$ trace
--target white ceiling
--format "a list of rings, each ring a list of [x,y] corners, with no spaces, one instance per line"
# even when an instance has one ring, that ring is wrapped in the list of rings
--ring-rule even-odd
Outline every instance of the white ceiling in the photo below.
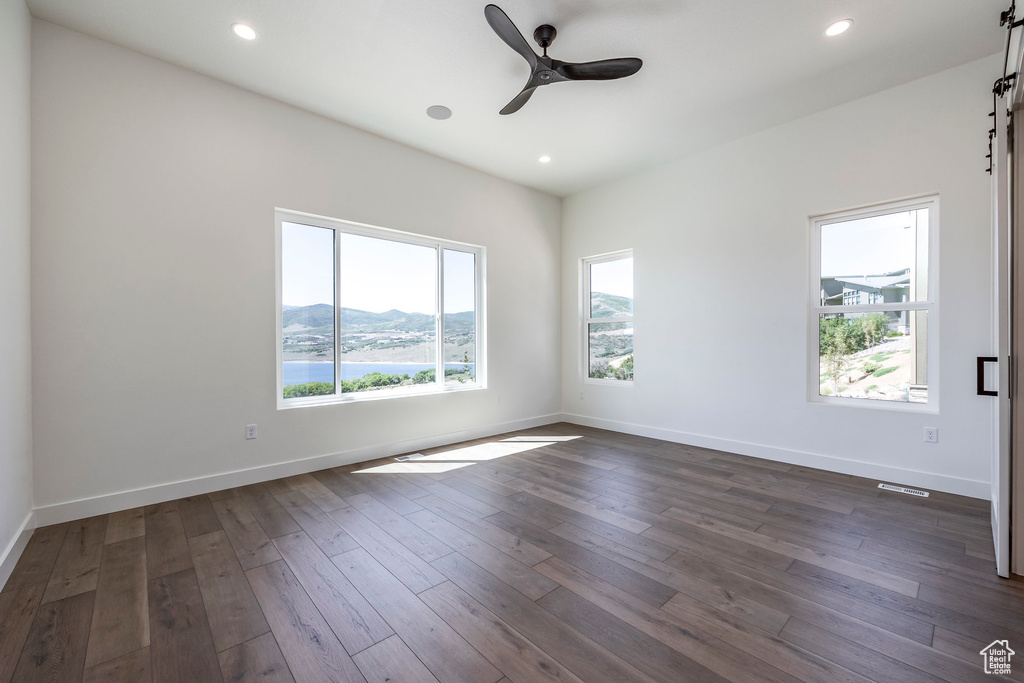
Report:
[[[548,54],[565,62],[628,56],[642,57],[645,66],[637,75],[619,81],[562,83],[541,88],[520,112],[506,117],[497,113],[525,85],[530,67],[492,32],[482,13],[487,0],[362,0],[26,0],[33,15],[234,84],[482,170],[559,196],[1001,51],[1004,33],[997,21],[1007,0],[542,0],[496,0],[531,43],[535,26],[551,22],[559,33]],[[823,28],[839,18],[853,18],[855,27],[839,38],[825,38]],[[239,40],[230,29],[232,22],[247,22],[260,34],[255,42]],[[434,103],[449,106],[455,114],[444,122],[428,118],[424,110]],[[544,153],[554,158],[547,166],[536,161]]]

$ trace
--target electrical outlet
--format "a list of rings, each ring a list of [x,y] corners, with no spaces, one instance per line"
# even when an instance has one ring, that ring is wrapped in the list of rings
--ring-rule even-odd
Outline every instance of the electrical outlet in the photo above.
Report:
[[[584,400],[584,392],[581,390],[579,394],[579,398],[580,400]]]
[[[938,432],[937,428],[925,427],[923,431],[923,441],[930,443],[937,443],[938,439]]]
[[[256,439],[257,437],[257,424],[250,424],[246,426],[246,430],[245,435],[247,440]]]

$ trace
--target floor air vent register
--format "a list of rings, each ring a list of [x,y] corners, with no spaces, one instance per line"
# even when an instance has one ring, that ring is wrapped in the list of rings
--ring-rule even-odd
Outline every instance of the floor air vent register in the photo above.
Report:
[[[890,491],[898,492],[919,497],[929,497],[929,493],[924,491],[917,490],[895,485],[889,484],[879,483],[878,488]]]

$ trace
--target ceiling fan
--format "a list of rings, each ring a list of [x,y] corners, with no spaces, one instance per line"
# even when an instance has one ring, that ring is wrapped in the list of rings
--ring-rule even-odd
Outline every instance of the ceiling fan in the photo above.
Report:
[[[532,70],[529,81],[521,92],[500,111],[503,116],[516,112],[529,100],[536,88],[556,82],[579,80],[608,80],[621,78],[635,74],[643,65],[642,59],[633,57],[619,58],[580,63],[564,62],[547,57],[547,49],[555,39],[557,31],[553,26],[545,24],[535,28],[534,38],[543,50],[543,55],[537,55],[503,10],[493,4],[488,4],[484,11],[488,23],[499,37],[514,50],[526,59]]]

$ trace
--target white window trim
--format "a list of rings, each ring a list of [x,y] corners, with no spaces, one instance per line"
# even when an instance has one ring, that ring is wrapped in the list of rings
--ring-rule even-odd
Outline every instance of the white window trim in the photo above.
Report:
[[[580,290],[579,320],[580,356],[579,371],[580,381],[585,384],[601,385],[623,387],[632,387],[635,380],[622,380],[606,378],[590,378],[589,373],[589,324],[593,322],[598,323],[614,323],[618,322],[633,323],[635,316],[620,316],[609,318],[590,318],[590,266],[594,264],[619,260],[626,258],[633,258],[633,249],[617,251],[580,259]],[[636,338],[636,330],[634,325],[633,331],[634,353],[635,358]],[[635,284],[635,269],[634,271],[634,286]]]
[[[275,229],[276,251],[275,269],[276,293],[276,386],[277,406],[278,410],[333,404],[390,399],[486,389],[487,384],[486,341],[486,249],[481,246],[426,236],[414,233],[275,207]],[[283,399],[283,313],[282,286],[283,226],[286,222],[328,229],[339,232],[435,248],[437,252],[437,271],[436,296],[437,306],[435,367],[442,368],[433,385],[416,385],[411,387],[381,391],[341,393],[340,298],[340,239],[335,236],[334,272],[335,276],[335,329],[334,358],[336,394],[288,399]],[[444,269],[443,251],[446,249],[475,254],[476,258],[476,295],[475,308],[476,344],[474,369],[477,380],[472,384],[446,384],[443,371],[444,365]]]
[[[808,304],[807,347],[807,400],[811,403],[835,406],[926,413],[938,413],[940,404],[939,371],[939,236],[941,228],[939,194],[929,194],[841,211],[809,216],[809,241],[810,283]],[[820,395],[819,358],[819,318],[821,314],[840,313],[839,309],[854,310],[858,312],[926,311],[928,323],[927,357],[928,402],[924,404]],[[926,299],[913,302],[898,302],[886,304],[863,304],[845,307],[821,305],[821,246],[820,231],[822,225],[907,211],[929,208],[928,249],[928,282]]]

